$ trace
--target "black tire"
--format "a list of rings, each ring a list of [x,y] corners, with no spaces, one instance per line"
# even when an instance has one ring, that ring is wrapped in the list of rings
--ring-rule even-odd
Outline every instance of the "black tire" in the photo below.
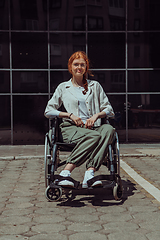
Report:
[[[49,186],[46,188],[45,195],[48,201],[54,202],[59,200],[61,198],[62,194],[62,189],[60,188],[52,188]]]

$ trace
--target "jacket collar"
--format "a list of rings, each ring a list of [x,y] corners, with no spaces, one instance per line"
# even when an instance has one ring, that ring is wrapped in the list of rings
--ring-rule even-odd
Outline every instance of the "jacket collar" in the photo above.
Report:
[[[70,80],[66,82],[65,87],[68,88],[72,87],[73,85],[71,81],[71,78]],[[89,87],[93,85],[94,85],[94,81],[90,80],[87,79],[88,85]]]
[[[71,94],[74,95],[75,98],[77,98],[76,92],[74,91],[74,87],[71,81],[71,79],[65,83],[66,90],[67,88]],[[93,85],[94,85],[94,81],[90,80],[87,79],[89,89],[88,87],[88,91],[86,95],[86,99],[87,99],[91,92],[92,91],[90,87]]]

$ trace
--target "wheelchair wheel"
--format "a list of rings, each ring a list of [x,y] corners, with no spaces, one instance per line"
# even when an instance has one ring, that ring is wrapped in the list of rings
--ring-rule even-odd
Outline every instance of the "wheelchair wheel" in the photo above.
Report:
[[[46,133],[45,140],[45,154],[44,159],[45,175],[45,184],[46,188],[50,183],[49,182],[49,176],[50,174],[49,167],[51,163],[51,151],[50,142],[49,142],[51,138],[51,131],[53,130],[50,130],[48,134],[48,136]]]
[[[47,199],[47,200],[52,201],[52,202],[57,201],[61,198],[62,194],[62,189],[60,188],[52,188],[49,186],[46,188],[45,195]]]
[[[119,186],[117,182],[113,189],[113,195],[116,201],[117,199],[117,201],[120,200],[121,200],[123,193],[122,187],[120,184]]]

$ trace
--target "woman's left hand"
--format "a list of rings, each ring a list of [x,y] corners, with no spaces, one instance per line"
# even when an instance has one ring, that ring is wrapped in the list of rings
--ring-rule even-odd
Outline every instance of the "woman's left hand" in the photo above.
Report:
[[[98,114],[94,114],[91,118],[87,119],[85,124],[85,128],[87,128],[91,129],[94,125],[94,124],[98,118],[99,115]]]

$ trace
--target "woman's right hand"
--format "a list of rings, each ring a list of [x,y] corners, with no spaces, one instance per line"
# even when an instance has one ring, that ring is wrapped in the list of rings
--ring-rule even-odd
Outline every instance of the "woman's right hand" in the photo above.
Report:
[[[82,119],[72,114],[70,117],[71,120],[75,122],[73,123],[77,124],[75,125],[80,127],[84,125],[83,121],[81,120]]]

